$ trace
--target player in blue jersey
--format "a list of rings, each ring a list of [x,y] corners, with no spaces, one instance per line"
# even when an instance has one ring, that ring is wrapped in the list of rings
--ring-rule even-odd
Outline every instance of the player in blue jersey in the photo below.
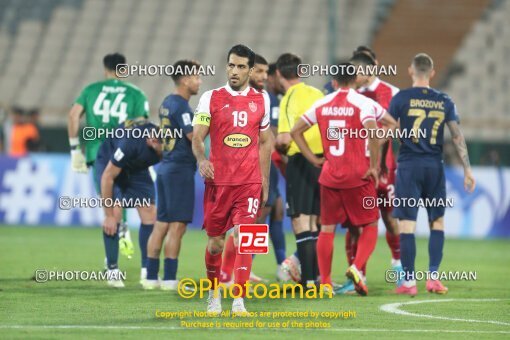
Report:
[[[449,128],[453,143],[462,161],[464,169],[464,184],[466,191],[471,192],[475,189],[475,180],[472,174],[465,140],[459,126],[459,120],[454,103],[446,94],[429,87],[430,79],[434,76],[433,61],[427,54],[421,53],[415,56],[409,69],[409,73],[413,81],[413,87],[401,91],[394,96],[390,104],[389,111],[394,118],[399,121],[403,136],[398,160],[395,197],[400,203],[394,209],[393,216],[398,219],[401,249],[401,260],[405,275],[403,284],[396,289],[396,293],[414,296],[417,292],[414,270],[416,252],[415,235],[418,205],[413,203],[420,201],[425,202],[431,233],[429,240],[429,272],[437,274],[441,262],[444,242],[444,220],[446,193],[443,160],[443,141],[445,124]],[[429,292],[446,294],[448,290],[434,275],[430,275],[431,279],[427,280],[426,287]]]
[[[186,60],[179,60],[174,65],[174,69],[187,70],[189,74],[183,73],[171,75],[176,87],[175,92],[164,99],[159,111],[161,129],[170,133],[163,141],[163,159],[157,171],[157,192],[158,196],[157,219],[154,230],[149,239],[147,280],[143,282],[144,289],[153,289],[159,287],[164,290],[176,290],[178,283],[177,279],[178,257],[181,245],[181,241],[186,229],[187,224],[192,221],[195,189],[194,178],[196,170],[196,160],[192,152],[191,143],[193,129],[192,124],[193,111],[189,105],[190,98],[198,93],[201,81],[197,72],[200,65],[196,61]],[[163,280],[160,282],[158,277],[160,252],[165,236],[167,236],[165,245],[164,274]]]
[[[108,138],[100,146],[95,163],[96,167],[96,177],[100,185],[100,191],[101,197],[105,203],[104,209],[105,217],[103,224],[103,236],[108,270],[111,274],[108,285],[121,289],[124,285],[118,273],[119,235],[119,226],[121,219],[121,208],[136,208],[141,221],[139,241],[141,253],[142,267],[146,267],[147,249],[147,240],[152,230],[156,215],[156,210],[154,205],[155,197],[155,190],[153,181],[149,173],[149,167],[159,162],[161,155],[161,144],[157,138],[157,126],[149,122],[144,117],[128,120],[118,126],[114,137]],[[120,200],[121,206],[112,206],[107,203],[113,199],[116,203]]]

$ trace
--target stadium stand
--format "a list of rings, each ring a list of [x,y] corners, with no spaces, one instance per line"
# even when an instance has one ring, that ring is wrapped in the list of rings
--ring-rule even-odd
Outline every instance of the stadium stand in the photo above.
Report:
[[[0,0],[2,11],[0,15],[0,104],[7,105],[17,104],[27,107],[37,106],[42,108],[42,120],[45,125],[64,125],[63,116],[83,86],[102,77],[101,59],[107,52],[120,51],[126,55],[129,63],[152,64],[170,64],[179,58],[194,58],[207,65],[216,65],[216,77],[204,77],[203,89],[221,85],[226,48],[238,42],[243,42],[272,61],[282,52],[289,51],[300,54],[306,62],[323,64],[329,62],[327,52],[328,26],[327,16],[328,3],[334,2],[338,15],[336,54],[346,57],[357,45],[370,43],[373,27],[365,24],[381,17],[375,1],[329,0],[316,1],[292,0],[246,2],[230,0],[209,1],[205,0],[172,1],[162,0],[139,1],[135,0],[68,0]],[[170,85],[169,77],[133,77],[129,80],[141,87],[150,99],[151,111],[155,112]],[[315,78],[309,82],[321,88],[325,79]],[[234,21],[224,19],[236,16]],[[358,20],[346,20],[355,16]],[[310,17],[322,19],[309,20]]]

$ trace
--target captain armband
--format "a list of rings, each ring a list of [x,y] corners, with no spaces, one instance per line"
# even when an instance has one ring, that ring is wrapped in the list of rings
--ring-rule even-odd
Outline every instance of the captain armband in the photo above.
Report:
[[[207,113],[196,113],[194,116],[192,124],[193,126],[198,125],[210,126],[210,122],[211,118],[209,114]]]

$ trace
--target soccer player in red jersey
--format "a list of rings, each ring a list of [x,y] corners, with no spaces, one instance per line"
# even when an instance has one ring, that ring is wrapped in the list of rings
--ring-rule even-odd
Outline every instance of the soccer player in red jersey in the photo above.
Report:
[[[333,80],[336,91],[317,101],[295,125],[291,133],[302,153],[312,164],[322,169],[319,181],[320,185],[321,219],[322,224],[317,245],[319,268],[322,284],[331,284],[331,269],[334,235],[336,224],[340,223],[351,230],[361,229],[356,256],[345,275],[353,281],[356,291],[361,295],[368,295],[365,280],[359,269],[364,267],[375,247],[377,239],[377,223],[379,216],[379,210],[375,204],[377,183],[379,176],[378,162],[380,146],[384,140],[377,139],[375,134],[366,133],[367,138],[360,132],[364,129],[373,130],[378,129],[376,120],[386,128],[396,129],[396,121],[376,102],[354,91],[356,74],[341,71]],[[311,152],[302,134],[316,123],[318,124],[324,149],[324,158],[319,158]],[[352,64],[340,64],[340,69],[347,70]]]
[[[205,178],[204,209],[204,219],[203,228],[207,231],[208,239],[205,257],[207,276],[212,283],[212,288],[209,293],[207,312],[218,313],[222,312],[221,299],[217,285],[219,281],[226,232],[234,227],[234,241],[237,249],[238,239],[238,224],[256,223],[258,209],[264,206],[268,196],[269,172],[272,137],[270,129],[270,103],[267,93],[263,93],[249,87],[249,78],[254,66],[254,51],[243,45],[236,45],[229,50],[227,58],[227,69],[228,83],[224,86],[204,93],[195,112],[192,144],[193,152],[197,160],[200,174]],[[234,294],[240,298],[235,298],[232,307],[232,312],[238,313],[246,312],[243,298],[246,293],[246,284],[251,274],[252,254],[239,254],[237,250],[234,268],[235,283],[242,288]],[[209,133],[211,138],[210,159],[205,158],[204,139]]]
[[[377,190],[378,197],[385,199],[384,203],[379,205],[383,221],[386,228],[386,239],[392,255],[391,265],[394,271],[402,271],[402,266],[400,260],[400,247],[398,227],[396,221],[392,216],[393,208],[391,202],[395,194],[395,179],[396,163],[392,147],[391,148],[392,140],[390,139],[382,146],[380,161],[380,169],[379,184]],[[384,109],[388,110],[391,99],[400,89],[388,83],[381,80],[375,75],[370,75],[357,75],[356,82],[357,91],[379,103]],[[359,51],[355,51],[349,62],[357,66],[374,66],[378,64],[374,52],[365,47]],[[346,249],[348,261],[351,264],[356,252],[356,246],[358,235],[353,235],[348,231],[346,235]],[[345,293],[355,290],[352,282],[347,281],[338,292]],[[366,276],[366,268],[361,268],[362,273]],[[397,286],[401,285],[401,280],[398,280]]]

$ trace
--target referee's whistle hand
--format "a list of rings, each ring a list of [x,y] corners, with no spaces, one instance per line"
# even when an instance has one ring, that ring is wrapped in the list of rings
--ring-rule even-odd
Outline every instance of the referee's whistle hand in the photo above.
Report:
[[[199,163],[199,169],[200,175],[206,179],[214,179],[214,168],[212,163],[208,160],[204,160]]]

